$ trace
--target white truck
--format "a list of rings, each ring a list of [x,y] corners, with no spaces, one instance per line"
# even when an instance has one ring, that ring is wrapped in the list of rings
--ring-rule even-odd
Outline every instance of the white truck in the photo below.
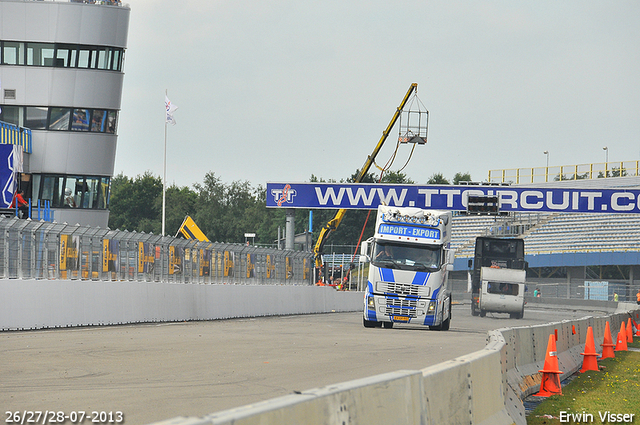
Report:
[[[367,285],[364,298],[363,325],[368,328],[379,327],[392,328],[394,323],[415,324],[426,325],[435,330],[449,330],[451,316],[451,292],[448,286],[448,273],[452,268],[453,253],[450,249],[451,229],[451,213],[446,211],[378,206],[374,236],[362,244],[361,253],[370,261]]]
[[[526,272],[525,270],[485,267],[481,267],[481,288],[479,296],[479,304],[480,316],[484,317],[487,312],[509,313],[511,318],[521,319],[524,315],[524,299]]]

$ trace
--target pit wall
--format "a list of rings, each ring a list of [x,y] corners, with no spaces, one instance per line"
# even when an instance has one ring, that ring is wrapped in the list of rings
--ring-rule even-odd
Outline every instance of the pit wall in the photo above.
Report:
[[[359,292],[341,292],[329,287],[321,287],[305,285],[249,285],[195,284],[119,281],[39,280],[5,279],[0,282],[0,330],[20,330],[64,327],[201,320],[227,319],[231,318],[355,311],[363,309],[363,294]]]
[[[626,304],[615,313],[602,317],[587,317],[580,319],[526,327],[501,329],[489,332],[487,347],[474,353],[417,371],[407,370],[384,374],[293,394],[234,409],[226,410],[200,418],[175,418],[160,422],[155,425],[261,425],[266,424],[293,425],[355,424],[388,423],[407,425],[471,424],[476,425],[527,425],[523,400],[526,396],[539,390],[541,375],[550,335],[558,335],[556,346],[562,379],[581,369],[587,329],[592,326],[597,351],[601,352],[606,321],[609,321],[614,342],[621,323],[631,317],[638,322],[639,309],[635,304]]]

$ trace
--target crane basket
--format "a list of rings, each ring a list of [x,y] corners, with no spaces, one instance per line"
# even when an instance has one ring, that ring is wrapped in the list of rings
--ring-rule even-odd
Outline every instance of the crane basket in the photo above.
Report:
[[[399,119],[399,132],[398,141],[401,143],[409,143],[426,144],[427,140],[428,124],[428,119],[429,113],[418,97],[416,92],[411,100],[407,108],[402,110]]]

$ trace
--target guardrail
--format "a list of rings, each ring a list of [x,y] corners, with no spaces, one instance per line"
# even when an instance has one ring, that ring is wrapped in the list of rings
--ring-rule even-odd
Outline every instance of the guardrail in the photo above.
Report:
[[[532,167],[512,169],[490,170],[488,176],[488,181],[495,183],[512,183],[517,184],[572,180],[577,180],[601,178],[611,178],[629,176],[636,176],[640,175],[640,161],[631,161],[611,162],[569,165],[538,167]]]
[[[126,281],[186,283],[299,284],[313,284],[313,254],[308,252],[263,248],[241,244],[236,244],[201,242],[151,234],[96,228],[65,223],[25,220],[0,216],[0,278]]]
[[[390,423],[401,425],[425,424],[430,425],[442,424],[525,425],[526,419],[523,398],[539,389],[549,336],[558,333],[557,347],[561,377],[573,374],[580,368],[587,329],[591,325],[595,340],[602,340],[606,322],[610,322],[611,329],[616,329],[631,315],[638,318],[638,310],[629,304],[629,310],[603,317],[593,317],[534,326],[501,329],[489,332],[487,347],[479,351],[418,371],[400,371],[302,392],[208,415],[201,418],[175,418],[160,422],[155,425],[256,425],[275,422],[281,425],[296,425],[302,423],[308,425]]]

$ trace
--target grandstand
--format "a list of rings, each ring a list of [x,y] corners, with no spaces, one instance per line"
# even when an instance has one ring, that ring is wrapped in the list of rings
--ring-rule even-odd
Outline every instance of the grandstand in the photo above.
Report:
[[[635,300],[635,294],[640,287],[640,214],[608,213],[512,213],[505,216],[471,216],[460,214],[454,216],[452,230],[452,248],[456,249],[455,271],[468,271],[468,260],[473,257],[476,236],[516,237],[525,239],[525,253],[529,266],[527,281],[555,286],[555,292],[568,297],[581,297],[587,292],[583,289],[592,281],[607,281],[609,299],[615,291],[622,300]],[[517,186],[591,188],[613,189],[617,188],[640,189],[640,176],[564,181],[522,185]]]

